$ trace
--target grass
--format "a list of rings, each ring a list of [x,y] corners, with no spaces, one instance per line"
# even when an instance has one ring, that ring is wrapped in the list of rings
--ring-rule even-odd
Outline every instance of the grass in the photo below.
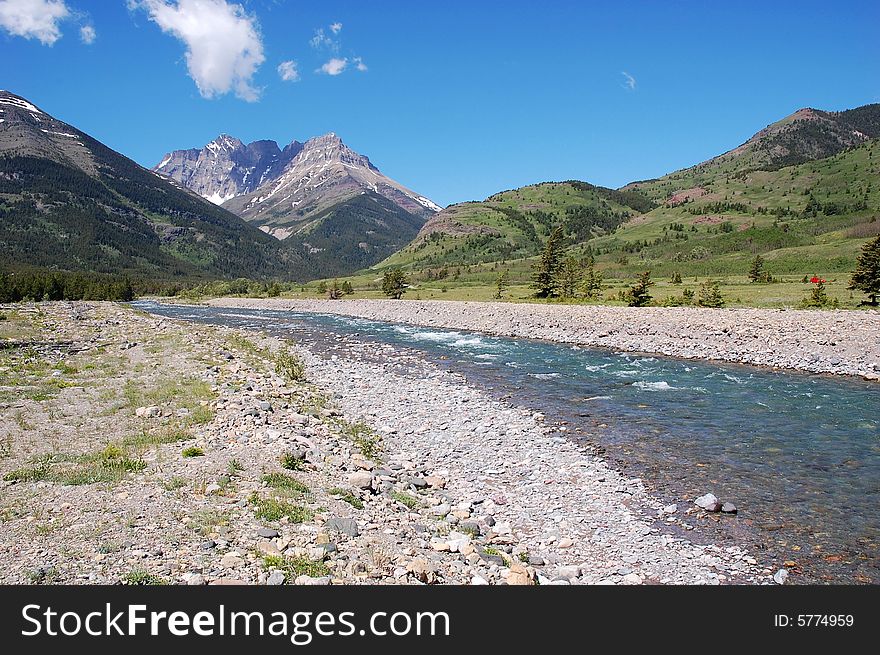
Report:
[[[20,468],[5,474],[3,480],[18,482],[33,482],[46,480],[65,485],[82,485],[119,482],[130,474],[142,471],[147,467],[146,462],[130,455],[119,446],[111,444],[100,452],[82,455],[50,454],[40,456],[32,461],[30,466]]]
[[[271,473],[262,476],[262,482],[272,489],[279,490],[290,491],[302,494],[307,494],[311,491],[308,487],[291,476],[281,473]]]
[[[290,453],[284,453],[279,457],[279,462],[282,468],[295,471],[303,471],[306,467],[306,460],[303,458]]]
[[[305,370],[305,366],[301,358],[285,349],[279,351],[275,357],[275,372],[289,381],[298,382],[302,382],[306,380]]]
[[[228,512],[211,509],[206,509],[197,511],[191,516],[188,525],[191,529],[203,536],[206,536],[212,533],[216,527],[228,526],[230,523],[231,516]]]
[[[364,457],[375,460],[379,457],[382,451],[381,438],[370,426],[361,421],[354,423],[348,423],[341,420],[337,422],[343,435],[354,443],[358,448]]]
[[[244,466],[236,459],[232,458],[229,462],[227,466],[227,474],[230,476],[235,476],[240,472],[244,470]]]
[[[293,582],[298,576],[305,575],[312,577],[323,577],[329,575],[330,571],[325,562],[312,560],[305,557],[290,557],[273,555],[263,557],[263,564],[265,568],[278,570],[284,574],[287,580]]]
[[[339,497],[339,499],[347,503],[356,509],[360,510],[364,509],[364,505],[363,501],[349,490],[339,487],[335,487],[327,490],[328,494]]]
[[[182,450],[181,454],[184,458],[188,458],[201,457],[205,455],[204,449],[196,446],[191,446]]]
[[[135,569],[125,574],[121,580],[122,584],[132,586],[162,586],[170,583],[164,578],[140,569]]]
[[[255,493],[249,499],[251,504],[254,508],[254,514],[256,518],[268,521],[278,521],[285,517],[291,522],[298,524],[311,520],[314,516],[314,512],[310,509],[300,505],[296,505],[283,500],[261,497]]]
[[[417,508],[420,504],[419,499],[408,493],[392,490],[389,495],[394,500],[402,504],[411,510]]]
[[[200,402],[213,400],[214,396],[210,384],[197,378],[191,377],[181,378],[163,378],[151,388],[144,391],[139,381],[130,379],[124,385],[123,394],[128,406],[132,408],[154,405],[173,404],[179,407],[201,412],[205,410]]]
[[[174,491],[178,490],[187,486],[188,484],[187,480],[181,477],[177,476],[173,476],[171,479],[165,480],[162,484],[163,488],[168,491]]]

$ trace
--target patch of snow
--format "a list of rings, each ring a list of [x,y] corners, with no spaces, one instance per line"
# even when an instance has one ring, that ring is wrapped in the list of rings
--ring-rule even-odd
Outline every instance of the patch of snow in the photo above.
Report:
[[[162,162],[155,168],[160,169],[167,165],[172,159],[172,155],[168,154],[162,161]]]
[[[429,199],[422,196],[416,197],[416,201],[428,208],[436,212],[442,211],[442,208],[435,203]]]
[[[33,105],[26,101],[17,98],[10,97],[6,98],[0,98],[0,103],[5,104],[11,105],[20,108],[25,109],[31,112],[42,113]]]
[[[219,192],[215,192],[215,193],[209,196],[202,196],[211,202],[217,205],[221,205],[228,200],[234,198],[236,194],[233,193],[227,196],[220,196]]]

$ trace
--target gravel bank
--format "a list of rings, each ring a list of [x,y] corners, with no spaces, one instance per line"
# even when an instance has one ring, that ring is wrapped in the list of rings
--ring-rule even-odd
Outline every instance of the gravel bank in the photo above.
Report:
[[[426,326],[478,331],[507,337],[523,337],[687,358],[708,359],[821,373],[861,376],[873,380],[880,380],[880,311],[829,311],[741,309],[653,308],[433,301],[347,300],[299,300],[223,298],[210,301],[215,306],[323,312]]]
[[[343,356],[328,357],[302,349],[307,383],[292,379],[276,366],[290,344],[260,334],[162,319],[109,303],[53,303],[4,307],[4,353],[0,371],[0,583],[353,584],[519,584],[770,583],[773,573],[743,548],[694,543],[683,536],[711,516],[694,505],[669,507],[647,494],[640,480],[620,475],[535,415],[492,399],[460,377],[389,346],[346,340]]]

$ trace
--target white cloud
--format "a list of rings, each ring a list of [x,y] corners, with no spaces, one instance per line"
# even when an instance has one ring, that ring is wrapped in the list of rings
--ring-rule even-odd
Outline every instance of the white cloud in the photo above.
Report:
[[[296,82],[300,80],[300,75],[297,62],[292,60],[288,60],[280,63],[277,68],[277,72],[283,81]]]
[[[70,11],[63,0],[0,0],[0,26],[12,35],[31,39],[35,38],[45,45],[53,45],[62,35],[60,30],[59,23],[70,16]]]
[[[347,58],[339,59],[341,58],[331,58],[319,68],[316,72],[334,76],[341,74],[345,70],[349,63]]]
[[[338,35],[341,31],[343,27],[343,26],[341,22],[335,22],[329,26],[329,28],[334,35]]]
[[[621,73],[624,76],[625,80],[623,84],[623,88],[630,90],[635,90],[636,86],[636,80],[633,76],[623,70]]]
[[[368,71],[368,67],[363,61],[361,57],[354,57],[352,61],[358,71],[363,72]]]
[[[87,24],[80,27],[80,37],[82,42],[87,45],[91,45],[96,40],[97,34],[95,28],[91,24]]]
[[[242,6],[221,0],[135,0],[129,6],[140,7],[147,11],[151,20],[165,32],[181,40],[186,46],[186,60],[189,73],[204,98],[212,98],[233,91],[237,97],[251,102],[259,99],[259,90],[252,85],[252,78],[265,59],[256,17],[248,15]]]
[[[313,37],[309,42],[312,48],[319,49],[325,48],[333,51],[338,52],[340,45],[339,41],[333,39],[326,34],[323,28],[316,29]],[[335,24],[330,27],[332,31],[335,25],[339,25],[341,31],[341,24]],[[336,34],[339,32],[334,30],[333,33]]]

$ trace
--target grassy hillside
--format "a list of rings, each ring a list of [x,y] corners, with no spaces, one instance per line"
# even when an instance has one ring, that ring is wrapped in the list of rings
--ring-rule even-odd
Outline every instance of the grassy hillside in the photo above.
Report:
[[[572,243],[568,251],[580,257],[593,256],[606,281],[602,301],[614,303],[639,272],[650,269],[656,283],[651,292],[657,301],[695,289],[709,279],[721,280],[723,295],[731,305],[796,306],[811,289],[802,279],[816,275],[827,278],[829,296],[845,307],[855,307],[862,298],[845,289],[858,254],[865,242],[880,234],[880,142],[875,140],[825,159],[767,171],[750,171],[730,174],[723,168],[702,175],[700,189],[683,194],[684,184],[669,177],[667,190],[652,195],[663,200],[660,205],[644,204],[647,193],[625,196],[619,201],[605,191],[577,183],[542,184],[498,194],[484,202],[455,205],[428,224],[414,244],[379,265],[348,278],[362,297],[379,297],[383,269],[395,265],[404,266],[413,285],[406,297],[491,300],[499,273],[506,270],[510,285],[504,299],[530,300],[529,284],[534,255],[553,224],[575,225],[565,219],[580,215],[580,207],[630,216],[610,230],[593,223],[586,239]],[[771,284],[750,284],[746,274],[756,254],[765,258],[765,268],[779,282]],[[529,219],[537,238],[527,240],[528,228],[516,228],[504,208]],[[514,252],[498,252],[499,245],[518,238],[527,245]],[[432,237],[429,229],[445,217],[440,236]],[[684,277],[681,284],[670,283],[674,272]]]
[[[656,205],[638,191],[617,191],[575,181],[543,183],[499,193],[481,202],[462,203],[448,208],[429,220],[413,243],[374,267],[377,271],[394,266],[402,266],[410,270],[466,266],[491,261],[510,261],[535,255],[555,225],[563,225],[571,241],[577,242],[612,233],[622,222]]]

